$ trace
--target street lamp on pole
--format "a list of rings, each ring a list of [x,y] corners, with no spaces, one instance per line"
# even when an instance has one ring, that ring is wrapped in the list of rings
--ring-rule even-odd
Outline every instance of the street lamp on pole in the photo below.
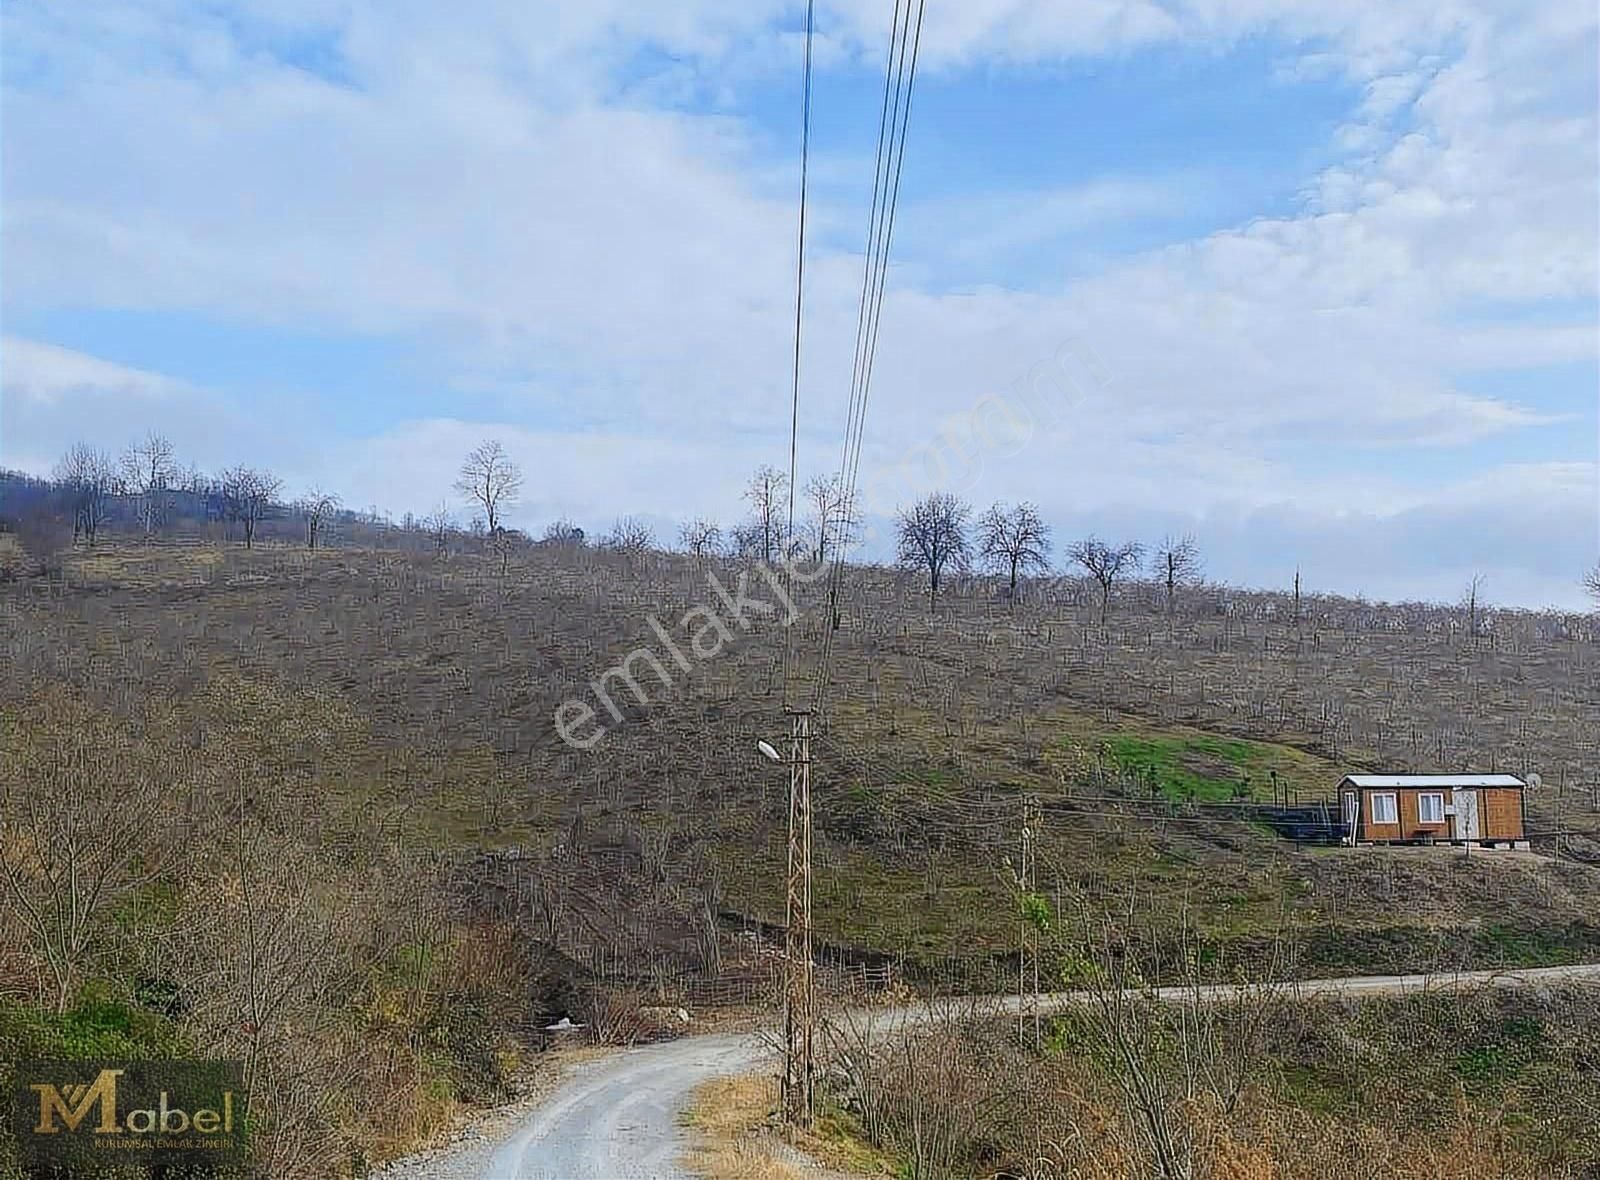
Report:
[[[792,1125],[808,1126],[812,1118],[814,1028],[816,1017],[815,983],[812,955],[810,725],[810,710],[791,710],[792,728],[788,758],[783,757],[769,741],[757,740],[757,749],[772,763],[789,766],[790,776],[787,867],[786,875],[785,1048],[783,1099],[785,1117]]]

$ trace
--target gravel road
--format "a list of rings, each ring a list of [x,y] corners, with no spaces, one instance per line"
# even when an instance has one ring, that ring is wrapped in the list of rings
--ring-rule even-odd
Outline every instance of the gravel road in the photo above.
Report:
[[[675,1162],[687,1141],[679,1120],[692,1092],[707,1079],[776,1066],[759,1035],[731,1034],[701,1036],[608,1054],[575,1067],[548,1098],[501,1134],[397,1164],[381,1173],[385,1180],[687,1180]],[[1593,965],[1435,975],[1374,976],[1300,982],[1284,986],[1287,994],[1305,997],[1392,995],[1422,990],[1483,986],[1526,987],[1578,981],[1600,982],[1600,964]],[[999,1015],[1018,1011],[1019,997],[954,1000],[942,1006],[868,1010],[853,1014],[855,1021],[869,1020],[888,1033],[896,1026],[919,1024],[944,1012],[965,1015]],[[1042,997],[1041,1011],[1059,1010],[1082,1000],[1071,993]],[[1238,989],[1221,986],[1199,989],[1202,1003],[1226,998]],[[1167,989],[1163,997],[1180,1003],[1195,996],[1188,988]]]

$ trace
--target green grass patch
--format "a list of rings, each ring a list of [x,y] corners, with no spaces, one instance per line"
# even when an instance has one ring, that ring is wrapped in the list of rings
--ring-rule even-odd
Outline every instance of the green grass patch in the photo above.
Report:
[[[12,1059],[72,1060],[106,1058],[165,1058],[182,1055],[187,1049],[173,1024],[160,1015],[108,999],[86,999],[62,1014],[10,1003],[0,1003],[0,1056]]]
[[[1179,729],[1167,731],[1133,732],[1123,731],[1097,735],[1098,748],[1122,771],[1142,781],[1151,796],[1161,796],[1176,802],[1217,802],[1272,799],[1275,788],[1289,797],[1322,798],[1330,792],[1338,777],[1321,760],[1286,745]]]

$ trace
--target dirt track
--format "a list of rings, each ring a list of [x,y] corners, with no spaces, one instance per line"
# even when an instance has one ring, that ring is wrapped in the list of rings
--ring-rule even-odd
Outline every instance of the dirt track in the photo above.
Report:
[[[690,1094],[705,1080],[761,1068],[770,1056],[760,1035],[706,1035],[615,1053],[580,1065],[552,1095],[501,1139],[395,1166],[383,1173],[386,1180],[685,1180],[675,1161],[687,1142],[679,1120]],[[1577,966],[1435,975],[1372,976],[1308,981],[1285,985],[1286,993],[1303,997],[1393,995],[1420,990],[1479,986],[1524,987],[1557,982],[1600,981],[1600,964]],[[925,1022],[943,1013],[984,1016],[1016,1013],[1023,1001],[1014,996],[951,1001],[941,1005],[859,1011],[851,1017],[882,1025],[882,1032]],[[1202,1003],[1227,998],[1241,989],[1223,984],[1199,989],[1163,989],[1162,997],[1179,1003],[1197,996]],[[1082,999],[1067,992],[1041,998],[1041,1011],[1059,1010]]]

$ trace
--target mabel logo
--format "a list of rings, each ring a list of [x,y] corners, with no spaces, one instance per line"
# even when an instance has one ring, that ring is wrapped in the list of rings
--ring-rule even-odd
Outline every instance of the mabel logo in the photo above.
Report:
[[[57,1123],[58,1117],[68,1130],[75,1131],[94,1107],[99,1106],[99,1122],[95,1129],[97,1133],[119,1133],[122,1129],[117,1120],[117,1081],[123,1070],[102,1070],[92,1085],[68,1083],[63,1086],[36,1083],[28,1087],[39,1093],[39,1120],[34,1132],[38,1134],[57,1134],[62,1129]]]
[[[76,1131],[91,1111],[98,1107],[99,1117],[93,1129],[96,1134],[182,1134],[192,1130],[200,1135],[233,1134],[234,1093],[230,1090],[222,1092],[222,1109],[198,1109],[191,1114],[184,1109],[170,1106],[169,1091],[160,1090],[157,1107],[130,1110],[119,1120],[117,1081],[125,1071],[118,1069],[102,1069],[91,1085],[69,1083],[62,1087],[37,1083],[29,1087],[39,1093],[39,1120],[34,1129],[36,1134],[58,1134],[61,1130]]]
[[[239,1067],[235,1063],[174,1061],[114,1062],[21,1063],[13,1095],[14,1126],[21,1145],[38,1162],[67,1166],[67,1175],[96,1155],[105,1163],[105,1153],[114,1152],[118,1161],[183,1162],[193,1175],[229,1175],[228,1164],[243,1161],[244,1134]]]

